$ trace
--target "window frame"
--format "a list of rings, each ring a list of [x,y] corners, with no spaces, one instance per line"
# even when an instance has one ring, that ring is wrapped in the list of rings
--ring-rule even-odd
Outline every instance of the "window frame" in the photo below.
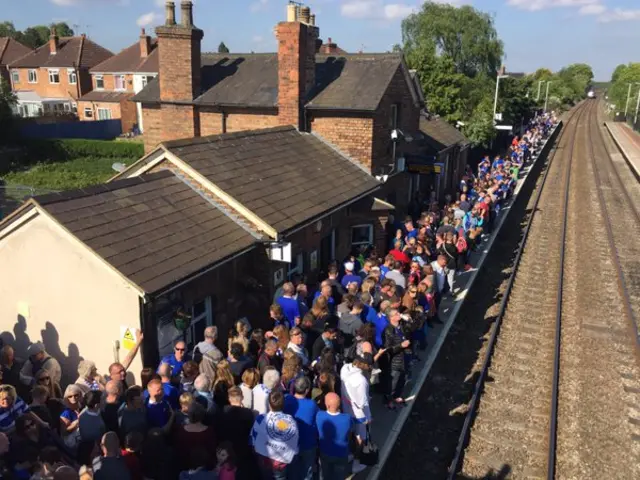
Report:
[[[189,351],[192,351],[195,347],[197,343],[196,333],[196,325],[204,320],[205,324],[205,328],[213,325],[213,318],[212,297],[207,295],[204,299],[194,302],[190,309],[192,317],[191,323],[185,332],[185,342]],[[204,308],[200,314],[196,316],[195,306],[202,304],[203,308]]]
[[[56,85],[60,84],[60,70],[58,69],[48,69],[48,72],[49,84]],[[57,81],[52,81],[52,76],[54,80],[56,75],[57,77]]]
[[[20,82],[20,74],[19,70],[15,69],[11,70],[11,79],[14,85],[15,84],[19,84]]]
[[[95,84],[95,89],[98,90],[104,90],[104,75],[96,75],[94,76]],[[98,82],[99,80],[102,84],[102,86],[99,86]]]
[[[301,252],[292,257],[292,261],[288,269],[287,275],[289,282],[292,275],[296,273],[303,275],[304,273],[304,254]],[[295,267],[294,264],[294,258],[295,260]]]
[[[350,227],[350,242],[351,246],[368,245],[374,245],[374,228],[373,224],[357,224],[359,225],[354,225]],[[354,242],[353,239],[353,233],[355,229],[359,228],[363,228],[365,227],[369,229],[368,241]]]
[[[77,83],[77,74],[76,70],[72,68],[68,68],[67,71],[68,79],[68,83],[71,85],[76,85]]]
[[[122,74],[115,74],[113,75],[114,79],[114,90],[117,91],[126,91],[126,75]],[[122,86],[120,89],[118,86],[118,79],[122,79]]]
[[[94,113],[92,108],[90,107],[85,107],[84,110],[84,118],[89,118],[94,119]]]
[[[111,110],[112,109],[108,108],[101,107],[97,109],[97,116],[96,114],[97,120],[109,120],[113,119]],[[104,112],[108,112],[108,118],[99,118],[101,117],[100,113],[101,111]]]
[[[28,72],[28,83],[31,84],[37,84],[38,82],[38,73],[37,69],[29,69]],[[33,81],[32,79],[33,76]]]

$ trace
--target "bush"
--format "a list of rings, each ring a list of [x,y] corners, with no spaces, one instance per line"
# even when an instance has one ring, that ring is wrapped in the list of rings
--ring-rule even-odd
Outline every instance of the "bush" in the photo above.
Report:
[[[72,139],[59,139],[55,140],[32,140],[26,144],[29,156],[36,157],[38,161],[62,161],[82,157],[117,158],[141,158],[144,154],[144,146],[140,143],[132,143],[98,140]]]

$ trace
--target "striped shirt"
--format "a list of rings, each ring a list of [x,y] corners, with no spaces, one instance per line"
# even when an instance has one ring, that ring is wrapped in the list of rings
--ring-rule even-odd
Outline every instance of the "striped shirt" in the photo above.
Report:
[[[16,397],[15,402],[8,408],[0,408],[0,432],[7,434],[12,433],[15,429],[15,420],[30,411],[28,406],[20,397]]]

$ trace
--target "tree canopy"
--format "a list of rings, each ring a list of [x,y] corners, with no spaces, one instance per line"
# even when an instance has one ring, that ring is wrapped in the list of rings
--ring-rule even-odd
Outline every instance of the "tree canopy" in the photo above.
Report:
[[[230,52],[228,48],[224,42],[220,42],[219,46],[218,47],[218,53],[228,53]]]
[[[12,22],[0,22],[0,37],[10,37],[31,48],[37,48],[48,42],[52,28],[55,28],[57,36],[64,37],[73,36],[74,32],[66,22],[60,22],[47,25],[38,25],[26,28],[24,31],[17,30]]]
[[[614,105],[617,112],[624,112],[627,105],[627,100],[629,100],[629,111],[635,111],[635,106],[637,98],[640,93],[640,63],[630,63],[627,65],[621,65],[617,67],[613,73],[611,83],[608,92],[609,102]],[[628,89],[631,85],[631,90]]]

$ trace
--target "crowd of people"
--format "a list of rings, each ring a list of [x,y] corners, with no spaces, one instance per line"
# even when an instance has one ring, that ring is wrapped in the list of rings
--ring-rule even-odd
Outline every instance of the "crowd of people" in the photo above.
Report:
[[[429,340],[429,328],[440,321],[437,308],[443,298],[457,294],[456,276],[469,269],[469,255],[490,230],[498,213],[514,190],[520,170],[557,121],[552,114],[534,118],[521,138],[515,137],[506,155],[482,158],[475,175],[468,169],[455,196],[448,196],[443,206],[416,197],[404,222],[393,227],[390,249],[382,258],[373,246],[357,249],[342,262],[329,265],[326,278],[313,290],[301,275],[294,275],[277,291],[264,328],[255,328],[246,319],[235,323],[223,348],[215,325],[205,328],[203,341],[190,348],[181,339],[174,344],[172,353],[162,358],[159,365],[139,371],[140,385],[127,385],[127,371],[144,337],[137,331],[138,343],[122,363],[112,363],[102,376],[93,362],[84,359],[78,366],[78,380],[61,388],[62,368],[39,342],[28,347],[26,363],[20,362],[9,344],[0,351],[0,479],[138,479],[161,480],[306,479],[341,480],[377,462],[377,446],[371,436],[372,402],[380,398],[385,408],[394,413],[405,407],[404,387]]]

